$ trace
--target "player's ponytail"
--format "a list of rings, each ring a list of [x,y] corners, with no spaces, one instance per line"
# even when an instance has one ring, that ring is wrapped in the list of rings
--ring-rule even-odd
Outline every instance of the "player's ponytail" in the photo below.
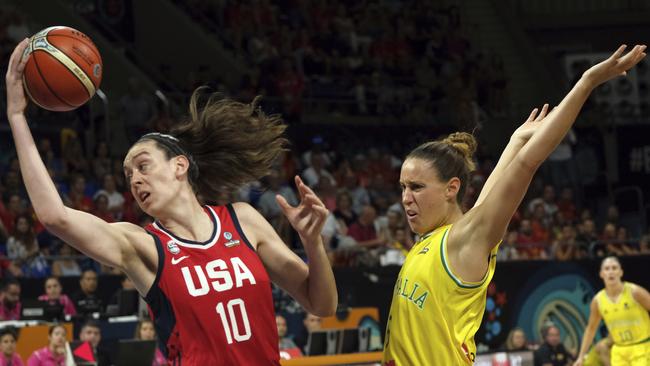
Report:
[[[190,103],[189,118],[172,130],[172,134],[177,137],[192,156],[198,168],[198,179],[193,183],[196,193],[201,194],[206,201],[215,200],[222,192],[235,190],[245,183],[256,180],[268,174],[273,163],[283,150],[288,141],[282,136],[286,128],[279,115],[265,115],[258,106],[259,97],[248,104],[225,98],[218,94],[204,94],[205,88],[199,88],[193,93]]]
[[[228,193],[239,188],[245,183],[259,179],[269,173],[273,163],[287,145],[287,140],[283,136],[286,126],[278,115],[265,115],[257,105],[259,97],[248,104],[225,98],[218,94],[205,94],[205,88],[199,88],[193,93],[189,108],[189,116],[171,131],[170,135],[152,133],[144,136],[139,140],[153,140],[165,151],[168,158],[180,155],[186,156],[190,162],[188,179],[196,194],[200,194],[206,202],[216,201],[221,193]]]
[[[477,147],[477,143],[473,135],[465,132],[455,132],[441,140],[427,142],[422,144],[413,150],[408,154],[407,159],[412,158],[420,159],[429,162],[436,170],[441,180],[446,181],[454,177],[459,178],[461,183],[459,191],[456,197],[457,203],[461,203],[468,183],[470,174],[475,168],[473,157]]]

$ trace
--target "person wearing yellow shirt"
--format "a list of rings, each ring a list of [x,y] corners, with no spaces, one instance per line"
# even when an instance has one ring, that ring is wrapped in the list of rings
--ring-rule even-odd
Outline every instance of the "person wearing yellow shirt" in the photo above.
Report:
[[[610,256],[601,261],[600,275],[606,287],[597,293],[590,304],[590,317],[583,338],[578,358],[573,366],[584,366],[584,357],[591,344],[600,321],[604,320],[614,344],[611,353],[611,366],[623,365],[628,366],[650,366],[650,314],[650,294],[645,288],[630,282],[622,282],[623,270],[618,257]]]
[[[470,172],[474,169],[473,154],[476,148],[476,141],[472,135],[462,132],[454,133],[443,139],[424,143],[409,153],[401,167],[400,184],[402,191],[402,202],[411,230],[420,235],[420,240],[410,250],[396,282],[386,332],[383,359],[383,365],[468,365],[474,362],[476,355],[474,336],[480,325],[485,308],[487,288],[495,269],[497,247],[513,214],[520,204],[537,169],[562,140],[570,128],[587,98],[598,85],[623,74],[645,57],[645,46],[636,46],[624,56],[625,46],[621,46],[611,57],[587,70],[561,103],[547,116],[548,105],[544,106],[538,117],[536,108],[525,123],[516,130],[480,194],[474,207],[465,214],[461,209],[461,202],[469,181]]]

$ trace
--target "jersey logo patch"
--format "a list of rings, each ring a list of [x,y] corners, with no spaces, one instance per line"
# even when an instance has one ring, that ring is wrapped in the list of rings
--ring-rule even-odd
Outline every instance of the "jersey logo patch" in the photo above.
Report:
[[[176,243],[172,240],[171,240],[167,242],[167,248],[171,254],[172,253],[174,255],[178,254],[180,251],[180,249]]]
[[[232,234],[229,232],[224,232],[224,237],[227,241],[224,245],[229,248],[234,246],[239,245],[240,241],[238,240],[232,240]]]
[[[173,256],[171,261],[172,265],[175,265],[179,263],[185,259],[189,257],[189,256],[186,255],[178,258],[174,257]]]
[[[429,248],[428,247],[424,247],[418,254],[426,254],[429,250]]]

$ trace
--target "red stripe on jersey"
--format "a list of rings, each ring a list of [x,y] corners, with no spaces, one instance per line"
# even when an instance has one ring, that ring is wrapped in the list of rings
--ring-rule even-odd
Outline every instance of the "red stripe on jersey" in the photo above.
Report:
[[[241,230],[233,208],[229,206],[205,206],[205,212],[212,218],[214,229],[210,239],[203,243],[182,239],[167,230],[158,222],[145,227],[155,238],[159,256],[159,267],[156,279],[146,299],[151,309],[156,327],[170,363],[178,357],[182,366],[215,365],[279,365],[278,337],[269,277],[261,261]]]

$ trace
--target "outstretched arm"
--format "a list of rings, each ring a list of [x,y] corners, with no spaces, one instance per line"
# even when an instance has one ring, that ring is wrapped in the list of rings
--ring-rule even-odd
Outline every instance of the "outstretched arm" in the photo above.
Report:
[[[637,46],[623,57],[625,46],[621,46],[611,57],[587,70],[573,88],[551,114],[546,117],[543,122],[535,133],[516,155],[506,169],[507,173],[495,183],[482,204],[466,216],[468,227],[472,233],[470,242],[482,245],[486,253],[500,240],[512,215],[520,203],[535,172],[541,164],[562,140],[571,127],[584,103],[595,87],[617,76],[622,75],[645,57],[645,46]]]
[[[24,112],[27,105],[27,101],[23,87],[22,78],[27,59],[22,57],[28,42],[26,38],[15,49],[11,57],[6,77],[7,101],[7,115],[14,140],[24,182],[33,207],[38,218],[49,231],[89,256],[103,263],[120,268],[124,267],[125,254],[129,249],[127,235],[135,230],[130,224],[115,224],[111,225],[92,215],[65,207],[50,177],[40,156],[28,125]]]
[[[611,57],[587,70],[579,81],[550,115],[546,117],[536,132],[515,156],[507,167],[502,177],[496,181],[481,204],[476,206],[454,225],[449,235],[448,254],[451,266],[461,278],[467,281],[480,281],[485,274],[487,267],[486,257],[502,237],[512,216],[522,200],[533,176],[540,165],[557,146],[571,127],[584,103],[595,87],[617,76],[622,75],[645,57],[645,46],[637,46],[623,57],[625,46],[621,46]]]
[[[595,296],[591,303],[590,308],[590,314],[587,326],[583,335],[580,349],[575,362],[573,365],[576,366],[582,366],[584,358],[588,351],[593,341],[594,336],[598,326],[601,320],[601,317],[598,306],[597,300]]]

